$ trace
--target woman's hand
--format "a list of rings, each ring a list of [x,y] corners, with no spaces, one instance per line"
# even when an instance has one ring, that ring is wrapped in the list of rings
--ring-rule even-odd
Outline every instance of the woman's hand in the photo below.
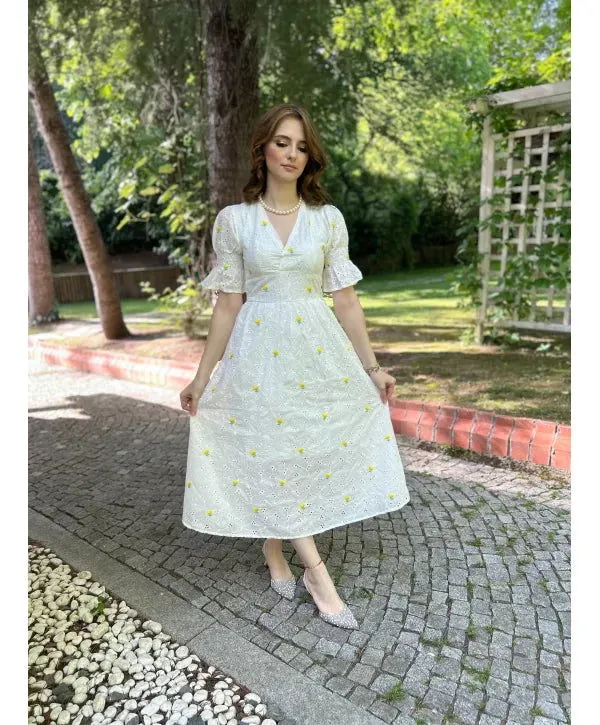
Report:
[[[370,372],[369,376],[378,389],[379,391],[382,402],[390,404],[394,393],[396,381],[394,377],[381,370]]]
[[[180,400],[182,409],[190,413],[191,416],[196,416],[198,401],[206,385],[206,384],[195,379],[187,386],[186,386],[180,394]]]

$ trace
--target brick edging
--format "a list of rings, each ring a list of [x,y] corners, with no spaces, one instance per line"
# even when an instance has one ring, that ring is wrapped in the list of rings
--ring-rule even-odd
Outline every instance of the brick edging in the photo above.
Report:
[[[415,439],[458,447],[482,454],[505,457],[570,471],[571,441],[571,426],[543,420],[513,417],[459,407],[394,398],[390,405],[390,414],[395,432]],[[166,359],[165,360],[122,353],[72,348],[53,343],[33,340],[29,338],[29,356],[48,363],[169,388],[180,389],[189,383],[197,369],[197,364]]]

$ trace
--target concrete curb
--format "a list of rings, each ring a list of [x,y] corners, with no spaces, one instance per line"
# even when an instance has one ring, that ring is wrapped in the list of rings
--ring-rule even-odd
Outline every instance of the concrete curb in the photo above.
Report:
[[[186,646],[206,664],[214,666],[260,695],[268,704],[275,705],[284,715],[300,723],[318,723],[324,725],[385,725],[383,721],[334,693],[320,686],[279,659],[248,641],[193,605],[67,531],[33,509],[29,509],[29,537],[52,550],[74,569],[91,571],[93,577],[113,595],[124,600],[144,617],[162,623],[164,631]]]
[[[389,406],[394,432],[416,439],[466,449],[480,454],[503,457],[569,471],[571,466],[571,426],[540,420],[507,416],[459,407],[394,398]],[[187,385],[197,370],[197,364],[152,358],[120,353],[71,348],[54,343],[39,341],[29,338],[29,356],[34,360],[157,386],[180,389]]]

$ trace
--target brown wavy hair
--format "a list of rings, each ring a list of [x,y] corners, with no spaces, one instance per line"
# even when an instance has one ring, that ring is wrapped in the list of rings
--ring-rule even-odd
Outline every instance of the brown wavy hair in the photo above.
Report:
[[[273,137],[280,121],[286,117],[291,116],[300,120],[303,126],[308,155],[308,161],[302,174],[297,181],[297,191],[308,205],[321,206],[332,201],[320,183],[320,179],[328,164],[327,156],[316,129],[306,109],[298,104],[281,103],[272,107],[263,114],[256,122],[252,133],[250,150],[251,164],[250,178],[242,190],[243,200],[247,203],[258,202],[258,196],[266,191],[267,169],[264,151],[264,147]]]

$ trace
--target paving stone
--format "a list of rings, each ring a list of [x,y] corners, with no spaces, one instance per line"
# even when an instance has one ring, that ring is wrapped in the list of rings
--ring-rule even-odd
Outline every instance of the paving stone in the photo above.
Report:
[[[318,534],[317,541],[331,568],[341,569],[340,594],[349,599],[363,587],[375,594],[369,600],[353,597],[361,628],[354,631],[335,628],[318,618],[313,602],[285,601],[269,588],[268,574],[261,566],[260,542],[248,539],[228,540],[184,529],[179,504],[174,502],[171,482],[184,478],[189,418],[178,408],[177,391],[37,364],[32,367],[30,389],[30,506],[119,561],[128,564],[223,622],[226,626],[324,686],[388,722],[410,725],[422,716],[429,725],[442,722],[443,713],[434,711],[433,703],[415,708],[429,694],[441,707],[451,695],[457,699],[448,706],[463,723],[522,725],[531,722],[532,695],[552,722],[565,722],[569,702],[570,612],[568,486],[550,499],[551,483],[532,473],[489,466],[418,448],[398,438],[412,500],[403,510]],[[474,692],[465,686],[460,664],[490,671],[487,683],[474,682]],[[406,694],[403,700],[387,704],[379,696],[400,681]],[[283,548],[296,572],[301,562],[287,540]],[[464,507],[477,507],[478,517],[468,520],[459,514]],[[68,418],[64,414],[76,404],[86,417]],[[534,512],[524,508],[519,491],[536,505]],[[517,570],[517,559],[527,557],[532,563]],[[557,532],[553,547],[548,545],[547,531]],[[476,627],[475,640],[466,636],[470,623]],[[420,643],[421,636],[441,643],[435,646]],[[141,486],[145,492],[144,507],[138,505]],[[508,536],[518,536],[513,549],[508,547]],[[65,475],[65,450],[71,475]],[[479,536],[481,548],[469,543]],[[543,577],[549,592],[539,587]],[[477,707],[485,700],[483,715]]]

